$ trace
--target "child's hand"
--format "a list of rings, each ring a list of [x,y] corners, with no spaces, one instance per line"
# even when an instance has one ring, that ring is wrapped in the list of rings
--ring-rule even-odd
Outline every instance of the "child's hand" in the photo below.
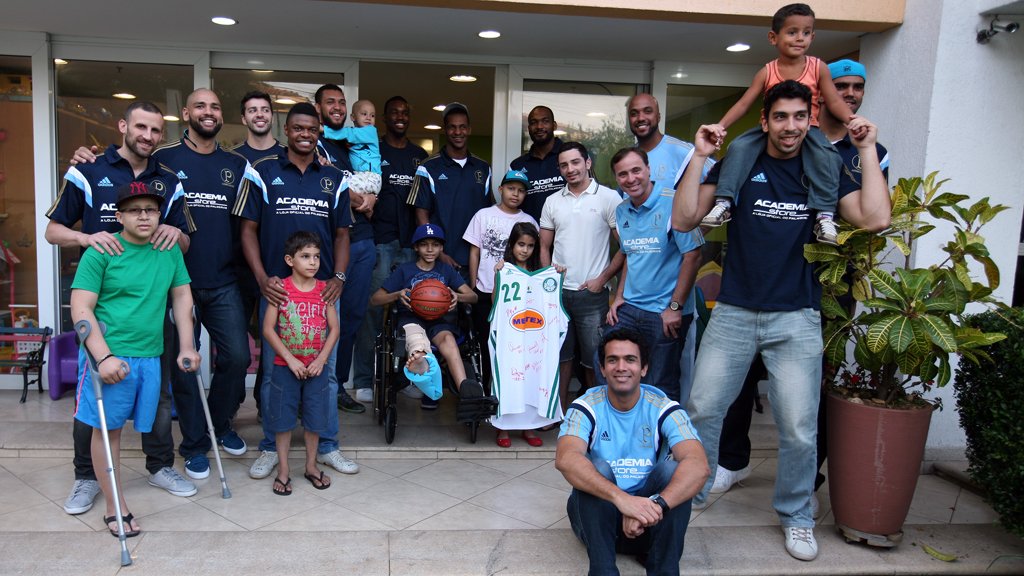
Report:
[[[702,156],[709,156],[719,149],[724,140],[725,132],[720,125],[702,125],[695,134],[694,145],[696,153]]]
[[[106,384],[115,384],[125,379],[129,373],[129,366],[120,357],[112,356],[98,365],[98,371],[101,381]]]
[[[200,369],[201,361],[200,354],[193,348],[190,350],[182,349],[179,354],[177,361],[179,369],[186,372],[196,372]],[[186,358],[190,364],[187,369],[185,363]]]
[[[565,266],[561,265],[554,265],[554,267],[557,273],[561,274],[565,274],[565,273],[567,269]]]
[[[293,356],[286,360],[289,369],[297,379],[303,380],[308,377],[306,366],[301,363],[298,359]]]
[[[399,301],[407,308],[411,310],[411,302],[410,298],[411,290],[406,289],[399,292],[398,297]]]
[[[494,268],[495,271],[500,271],[498,270],[504,269],[503,268],[505,264],[504,260],[498,260],[495,265]]]
[[[448,310],[452,311],[456,308],[458,301],[457,294],[454,290],[449,287],[449,291],[451,295],[452,300]]]
[[[306,369],[307,378],[313,378],[319,376],[322,372],[324,368],[324,361],[318,357],[313,360],[305,367]]]

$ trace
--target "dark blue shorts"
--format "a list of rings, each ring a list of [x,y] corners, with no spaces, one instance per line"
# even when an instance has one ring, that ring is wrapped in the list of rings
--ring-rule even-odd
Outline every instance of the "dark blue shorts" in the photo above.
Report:
[[[290,431],[296,427],[300,397],[302,402],[302,419],[304,430],[323,436],[326,432],[329,410],[337,410],[334,399],[331,397],[326,368],[318,377],[301,380],[297,379],[287,366],[274,365],[272,375],[261,407],[264,430],[275,434]]]
[[[424,329],[428,337],[432,343],[436,335],[444,331],[450,331],[455,337],[459,337],[459,331],[456,325],[456,319],[455,312],[449,312],[442,317],[436,320],[430,321],[425,320],[411,313],[399,313],[397,320],[399,328],[405,324],[412,323],[419,325]]]

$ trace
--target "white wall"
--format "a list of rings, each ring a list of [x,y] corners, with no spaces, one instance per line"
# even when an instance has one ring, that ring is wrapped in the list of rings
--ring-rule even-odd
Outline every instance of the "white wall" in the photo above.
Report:
[[[893,159],[890,180],[940,170],[941,176],[952,180],[943,189],[977,198],[989,196],[992,202],[1011,206],[983,231],[989,249],[1001,272],[1002,283],[995,295],[1006,303],[1011,301],[1022,215],[1024,140],[1024,34],[999,34],[987,45],[978,45],[975,39],[978,28],[987,28],[990,18],[978,14],[998,3],[988,0],[906,0],[905,25],[885,33],[865,36],[860,55],[868,71],[867,94],[862,113],[879,125],[881,142],[888,148]],[[938,392],[946,409],[934,416],[928,442],[928,460],[960,452],[966,441],[959,426],[952,385]],[[945,236],[939,228],[919,244],[915,265],[924,266],[942,260],[941,239]]]

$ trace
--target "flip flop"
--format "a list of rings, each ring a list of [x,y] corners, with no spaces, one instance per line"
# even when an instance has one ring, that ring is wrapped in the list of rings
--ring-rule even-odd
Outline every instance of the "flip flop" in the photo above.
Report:
[[[292,494],[291,483],[291,478],[289,477],[286,482],[281,482],[280,479],[275,477],[272,488],[273,494],[281,496],[288,496]],[[280,485],[282,489],[278,489],[278,485]]]
[[[318,490],[324,490],[330,487],[332,485],[329,483],[325,483],[324,480],[325,476],[323,471],[321,469],[319,476],[315,476],[305,472],[304,477]]]
[[[125,536],[128,538],[138,536],[141,532],[141,530],[131,530],[131,524],[134,519],[133,514],[129,513],[128,515],[122,516],[122,520],[125,530]],[[109,517],[103,517],[104,523],[108,525],[108,529],[113,537],[119,537],[118,531],[116,527],[112,529],[109,528],[109,524],[116,522],[116,516],[111,516]]]

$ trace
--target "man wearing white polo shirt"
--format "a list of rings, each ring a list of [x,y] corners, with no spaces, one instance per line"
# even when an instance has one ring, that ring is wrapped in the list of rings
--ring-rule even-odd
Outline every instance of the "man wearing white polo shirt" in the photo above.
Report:
[[[542,265],[561,265],[567,267],[563,286],[563,304],[570,318],[567,335],[560,353],[560,397],[563,408],[568,405],[568,383],[571,377],[574,352],[578,338],[586,388],[595,384],[593,360],[600,337],[600,327],[607,313],[609,304],[608,282],[621,265],[621,258],[613,262],[609,256],[609,238],[618,241],[614,209],[622,201],[617,193],[590,178],[591,159],[585,147],[577,142],[566,142],[560,148],[557,165],[567,185],[547,198],[541,213],[540,226]]]

